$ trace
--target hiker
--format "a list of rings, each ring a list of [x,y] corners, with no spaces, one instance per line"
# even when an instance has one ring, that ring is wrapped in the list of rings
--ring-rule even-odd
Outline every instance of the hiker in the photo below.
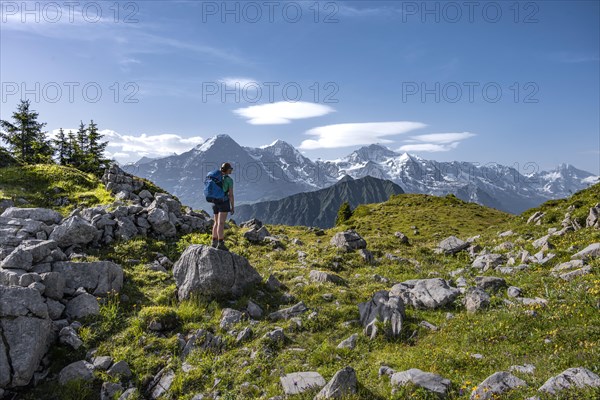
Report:
[[[206,176],[204,193],[207,201],[213,203],[214,221],[212,232],[212,242],[211,246],[220,250],[229,251],[225,245],[224,240],[224,227],[228,212],[234,213],[233,180],[229,175],[234,171],[230,163],[226,162],[222,164],[221,168],[210,173]]]

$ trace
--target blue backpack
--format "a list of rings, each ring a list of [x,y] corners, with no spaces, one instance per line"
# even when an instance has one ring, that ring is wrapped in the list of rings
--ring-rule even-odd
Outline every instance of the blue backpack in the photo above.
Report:
[[[206,177],[204,184],[204,194],[208,202],[216,203],[220,203],[224,202],[228,200],[228,196],[223,190],[223,176],[220,170],[211,171]]]

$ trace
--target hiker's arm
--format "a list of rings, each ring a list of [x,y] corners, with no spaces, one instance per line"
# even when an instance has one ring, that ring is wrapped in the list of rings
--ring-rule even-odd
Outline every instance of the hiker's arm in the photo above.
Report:
[[[229,193],[228,197],[229,197],[231,212],[232,215],[234,212],[234,198],[233,187],[230,187],[228,193]]]

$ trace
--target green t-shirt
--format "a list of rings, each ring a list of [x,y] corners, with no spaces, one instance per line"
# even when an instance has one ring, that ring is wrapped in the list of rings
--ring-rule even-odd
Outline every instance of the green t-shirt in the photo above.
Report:
[[[226,175],[223,178],[223,187],[222,187],[225,194],[227,195],[229,194],[228,192],[230,188],[233,188],[233,180],[230,176]]]

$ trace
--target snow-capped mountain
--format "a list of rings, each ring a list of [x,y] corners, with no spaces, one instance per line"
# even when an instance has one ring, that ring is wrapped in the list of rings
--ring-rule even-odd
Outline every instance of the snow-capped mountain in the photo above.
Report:
[[[439,162],[404,153],[396,153],[380,145],[372,145],[358,150],[343,159],[325,162],[328,169],[333,170],[335,165],[338,169],[338,176],[348,175],[358,177],[369,175],[391,180],[400,185],[406,192],[439,195],[451,193],[464,200],[477,203],[512,213],[519,213],[550,199],[565,197],[588,186],[597,178],[591,173],[579,170],[569,165],[562,165],[553,171],[524,175],[514,168],[494,163],[483,165],[467,162]]]
[[[444,195],[451,193],[462,199],[513,213],[519,213],[550,199],[566,197],[599,181],[598,177],[569,165],[562,164],[554,170],[523,174],[514,168],[493,163],[484,165],[468,162],[440,162],[405,153],[398,153],[378,144],[363,147],[340,159],[329,161],[313,161],[305,157],[291,145],[281,140],[260,148],[240,147],[229,135],[218,135],[207,140],[186,153],[127,166],[128,171],[150,180],[179,197],[183,203],[196,208],[209,209],[202,194],[204,178],[208,172],[219,167],[222,162],[227,161],[233,164],[236,204],[249,203],[280,199],[297,193],[313,191],[329,187],[346,175],[356,178],[368,176],[390,180],[401,186],[405,192]]]
[[[328,184],[317,185],[316,181],[306,177],[314,167],[314,163],[303,157],[291,146],[284,142],[277,142],[262,149],[248,149],[242,147],[227,135],[217,135],[198,145],[189,151],[181,154],[124,166],[125,170],[138,176],[146,178],[179,197],[182,202],[195,208],[210,209],[203,195],[203,182],[209,172],[219,168],[223,162],[231,163],[234,170],[233,175],[236,204],[277,199],[298,193],[320,189]],[[329,177],[325,180],[330,183],[335,182],[335,178]]]

